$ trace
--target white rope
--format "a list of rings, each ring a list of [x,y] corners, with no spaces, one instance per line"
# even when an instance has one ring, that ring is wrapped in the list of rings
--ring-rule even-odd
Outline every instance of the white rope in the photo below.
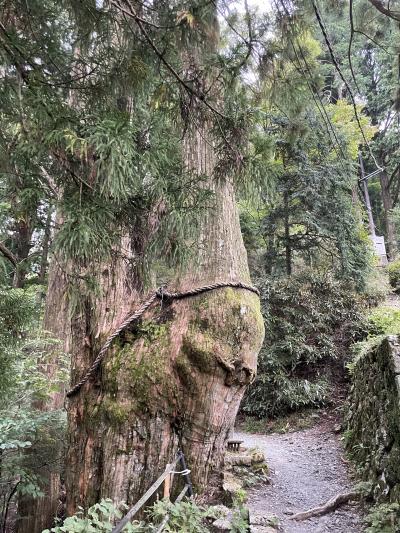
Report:
[[[184,469],[186,470],[178,471],[172,471],[171,474],[183,475],[184,476],[188,475],[192,472],[191,471],[190,469]]]

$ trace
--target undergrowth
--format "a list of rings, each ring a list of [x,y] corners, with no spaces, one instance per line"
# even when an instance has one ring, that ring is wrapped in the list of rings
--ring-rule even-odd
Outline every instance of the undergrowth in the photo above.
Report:
[[[162,521],[167,513],[170,517],[163,531],[174,533],[185,531],[189,533],[207,533],[209,530],[206,525],[207,518],[214,518],[212,509],[200,506],[190,500],[177,503],[171,503],[168,499],[164,499],[157,502],[149,511],[149,518],[157,524]],[[152,531],[151,526],[143,531]]]
[[[389,281],[395,292],[398,293],[400,292],[400,259],[397,259],[397,260],[390,263],[386,268],[386,270],[389,276]]]
[[[112,530],[114,522],[122,518],[123,510],[127,510],[127,506],[123,505],[116,506],[111,499],[103,499],[88,509],[86,514],[82,508],[79,508],[78,512],[74,515],[65,519],[64,524],[43,531],[42,533],[98,533],[109,532]],[[140,533],[144,532],[144,523],[135,521],[126,525],[123,530],[124,533]]]
[[[245,416],[238,420],[238,425],[244,432],[265,434],[278,433],[282,434],[307,429],[313,427],[320,418],[321,410],[319,409],[307,408],[301,412],[301,416],[296,412],[292,413],[276,418],[258,418],[249,416]]]
[[[400,309],[386,305],[382,305],[369,312],[370,313],[366,316],[365,327],[366,337],[365,339],[354,344],[351,349],[353,354],[353,359],[347,364],[348,368],[351,373],[357,361],[372,349],[380,344],[386,335],[400,335]]]
[[[126,533],[151,533],[155,532],[164,518],[168,513],[169,519],[163,530],[170,533],[209,533],[211,522],[218,517],[215,508],[199,505],[193,500],[184,500],[178,503],[173,503],[166,499],[158,501],[146,511],[146,521],[133,521],[125,526],[122,531]],[[115,505],[111,499],[103,499],[88,509],[86,514],[82,508],[74,515],[68,518],[61,524],[50,529],[46,529],[41,533],[100,533],[111,532],[116,522],[120,520],[128,508],[125,504]],[[245,492],[239,493],[234,497],[231,522],[231,532],[236,533],[246,533],[248,529],[248,514],[245,504]]]
[[[400,527],[400,503],[386,503],[384,504],[378,504],[372,507],[365,519],[366,526],[365,533],[394,533],[399,531]]]
[[[352,286],[329,275],[305,270],[290,277],[264,282],[261,288],[262,307],[266,328],[265,341],[259,357],[259,366],[257,379],[248,389],[242,407],[243,413],[259,418],[268,417],[280,417],[294,411],[324,406],[329,403],[336,373],[343,380],[344,362],[348,356],[349,346],[362,336],[363,307],[362,298],[357,296]]]

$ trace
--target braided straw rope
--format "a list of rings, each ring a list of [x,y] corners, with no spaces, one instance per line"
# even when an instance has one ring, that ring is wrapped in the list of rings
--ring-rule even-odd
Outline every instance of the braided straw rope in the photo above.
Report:
[[[229,287],[245,289],[259,295],[258,289],[251,285],[240,282],[216,282],[216,283],[199,287],[182,292],[178,292],[172,293],[162,288],[157,289],[134,313],[127,316],[127,317],[113,333],[109,335],[92,364],[83,376],[66,394],[67,398],[70,398],[79,392],[82,387],[91,377],[100,365],[105,355],[113,341],[126,327],[140,318],[144,313],[157,299],[170,301],[198,295],[216,289]]]

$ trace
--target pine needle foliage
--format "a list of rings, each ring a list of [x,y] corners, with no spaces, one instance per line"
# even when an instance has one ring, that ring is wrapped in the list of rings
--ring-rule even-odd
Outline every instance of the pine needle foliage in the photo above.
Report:
[[[269,176],[269,186],[260,185],[261,199],[252,203],[263,215],[259,220],[259,232],[263,235],[266,272],[275,276],[288,275],[306,265],[322,272],[329,271],[354,282],[361,289],[369,269],[369,243],[357,197],[357,147],[363,140],[352,106],[343,100],[329,101],[324,93],[326,70],[321,58],[324,52],[309,14],[307,4],[302,2],[287,2],[283,0],[276,3],[268,50],[260,57],[261,92],[259,97],[263,114],[259,113],[258,134],[264,145],[265,174]],[[370,139],[377,132],[365,115],[360,120],[366,137]]]
[[[328,75],[325,67],[323,42],[319,42],[307,2],[287,2],[283,0],[275,3],[273,28],[268,49],[261,58],[260,71],[263,82],[260,98],[263,115],[259,114],[258,134],[268,148],[264,155],[270,186],[261,186],[258,198],[242,204],[242,226],[252,268],[264,290],[262,299],[264,319],[266,323],[266,338],[260,354],[258,376],[247,392],[242,408],[245,413],[259,417],[274,417],[289,412],[323,405],[330,401],[331,388],[336,380],[343,380],[343,359],[354,337],[362,334],[360,292],[364,289],[372,264],[371,248],[357,197],[357,150],[362,138],[352,106],[343,99],[330,100],[325,91]],[[370,140],[376,131],[365,115],[361,120],[366,135]]]
[[[53,247],[61,259],[74,261],[86,271],[89,262],[96,266],[109,259],[122,235],[131,234],[135,268],[139,277],[149,276],[149,268],[161,260],[175,266],[185,260],[196,237],[199,219],[213,203],[202,176],[195,177],[185,166],[182,156],[182,133],[191,114],[209,123],[215,137],[219,161],[216,174],[218,178],[235,175],[246,182],[263,172],[256,168],[257,156],[247,134],[252,124],[247,123],[248,96],[241,86],[240,75],[252,58],[247,46],[229,46],[219,53],[215,45],[219,34],[215,6],[196,1],[158,4],[156,8],[134,6],[129,2],[101,2],[66,0],[23,3],[4,0],[6,26],[1,36],[1,60],[5,79],[0,94],[0,113],[4,126],[0,140],[5,156],[0,165],[6,192],[11,188],[18,175],[18,197],[31,190],[27,218],[34,231],[44,231],[42,218],[36,215],[43,205],[56,206],[63,226],[57,229]],[[190,56],[197,45],[202,48],[202,62],[194,67]],[[262,36],[266,27],[261,23],[253,26],[254,38]],[[17,218],[16,209],[8,209],[9,222]],[[209,87],[203,86],[206,79],[212,80]],[[181,52],[187,47],[187,56]]]

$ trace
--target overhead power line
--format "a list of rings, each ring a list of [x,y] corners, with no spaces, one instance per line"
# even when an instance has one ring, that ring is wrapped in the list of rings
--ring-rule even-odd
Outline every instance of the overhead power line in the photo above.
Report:
[[[288,38],[292,47],[297,62],[297,66],[305,77],[306,82],[317,108],[325,125],[328,136],[333,148],[337,153],[339,159],[343,165],[344,170],[345,169],[344,160],[346,157],[342,146],[338,138],[330,117],[326,110],[320,94],[317,89],[314,88],[311,70],[298,39],[296,39],[296,46],[289,31]],[[280,3],[285,13],[289,18],[291,20],[290,14],[285,4],[284,0],[279,0]],[[275,5],[278,12],[280,12],[278,2],[275,0]],[[304,68],[300,59],[299,53],[303,61]],[[298,51],[295,49],[297,44]]]
[[[377,162],[370,145],[366,137],[363,129],[361,123],[358,113],[355,98],[352,90],[342,71],[340,66],[337,60],[331,43],[328,36],[325,25],[323,21],[320,13],[315,2],[315,0],[311,0],[316,18],[322,33],[327,46],[334,66],[340,77],[345,85],[352,102],[355,117],[364,142],[367,147],[371,157],[376,165],[377,169],[383,170]]]

